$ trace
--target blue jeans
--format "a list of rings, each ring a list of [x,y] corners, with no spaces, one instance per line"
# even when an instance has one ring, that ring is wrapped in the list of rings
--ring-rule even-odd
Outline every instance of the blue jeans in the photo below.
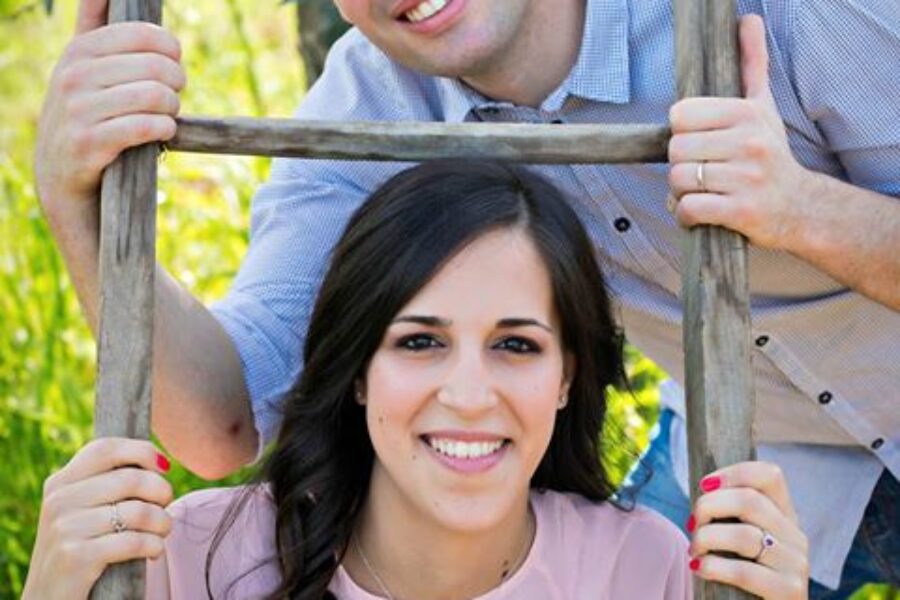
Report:
[[[875,488],[843,569],[840,587],[835,591],[810,580],[810,600],[839,600],[848,598],[860,587],[868,583],[889,583],[900,588],[900,482],[885,469]],[[649,481],[637,493],[637,502],[664,515],[684,531],[686,522],[690,512],[690,502],[678,486],[672,466],[670,451],[670,426],[675,415],[671,410],[665,409],[661,412],[658,431],[642,460],[645,465],[638,470],[640,474],[646,466],[652,470]],[[640,476],[634,478],[640,483]]]

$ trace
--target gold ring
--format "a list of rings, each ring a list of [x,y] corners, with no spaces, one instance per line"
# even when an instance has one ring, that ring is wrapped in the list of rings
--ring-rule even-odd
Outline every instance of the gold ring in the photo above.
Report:
[[[708,193],[705,176],[705,161],[701,161],[697,163],[696,177],[697,185],[699,190],[704,193]]]

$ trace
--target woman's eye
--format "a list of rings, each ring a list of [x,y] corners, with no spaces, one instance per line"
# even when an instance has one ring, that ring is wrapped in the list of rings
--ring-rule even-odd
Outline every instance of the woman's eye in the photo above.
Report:
[[[540,352],[540,347],[532,341],[518,337],[508,337],[510,338],[505,338],[496,344],[497,348],[510,351],[517,354],[537,353]]]
[[[415,334],[402,337],[397,341],[396,346],[401,349],[413,351],[418,351],[442,346],[438,340],[434,336],[425,334]]]

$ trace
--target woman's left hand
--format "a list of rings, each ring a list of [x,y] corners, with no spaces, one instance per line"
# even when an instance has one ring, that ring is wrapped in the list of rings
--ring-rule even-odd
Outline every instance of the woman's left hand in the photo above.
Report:
[[[808,599],[808,542],[799,525],[782,472],[775,464],[760,462],[744,462],[727,467],[706,476],[701,482],[702,495],[695,504],[687,527],[693,536],[690,551],[692,557],[690,568],[701,578],[734,586],[768,600]],[[712,553],[730,552],[740,557],[730,558]],[[740,522],[717,522],[724,519],[739,519]]]

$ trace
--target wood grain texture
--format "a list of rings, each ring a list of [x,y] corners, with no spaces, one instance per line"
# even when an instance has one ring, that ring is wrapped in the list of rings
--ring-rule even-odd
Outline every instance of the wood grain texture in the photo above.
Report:
[[[696,227],[686,233],[683,281],[685,369],[692,500],[696,500],[700,480],[705,474],[730,464],[753,459],[752,424],[754,401],[750,352],[751,343],[749,311],[747,244],[743,236],[718,227]],[[735,0],[675,0],[678,82],[679,97],[700,96],[737,96],[741,93]],[[738,589],[695,579],[695,598],[703,600],[740,600],[755,597]]]
[[[554,125],[475,123],[455,124],[416,122],[403,123],[361,122],[352,123],[318,122],[280,119],[184,117],[180,119],[177,134],[165,147],[169,150],[191,152],[313,158],[398,161],[416,161],[441,158],[479,158],[543,164],[667,162],[668,128],[654,125]]]
[[[96,437],[112,436],[148,439],[150,434],[150,400],[151,392],[153,305],[156,223],[156,197],[158,145],[154,144],[126,151],[104,172],[101,191],[100,286],[100,323],[98,341],[98,376],[94,432]],[[144,599],[145,561],[138,560],[109,566],[94,587],[90,597],[95,600]],[[161,1],[111,0],[109,6],[109,21],[141,20],[161,23]]]

